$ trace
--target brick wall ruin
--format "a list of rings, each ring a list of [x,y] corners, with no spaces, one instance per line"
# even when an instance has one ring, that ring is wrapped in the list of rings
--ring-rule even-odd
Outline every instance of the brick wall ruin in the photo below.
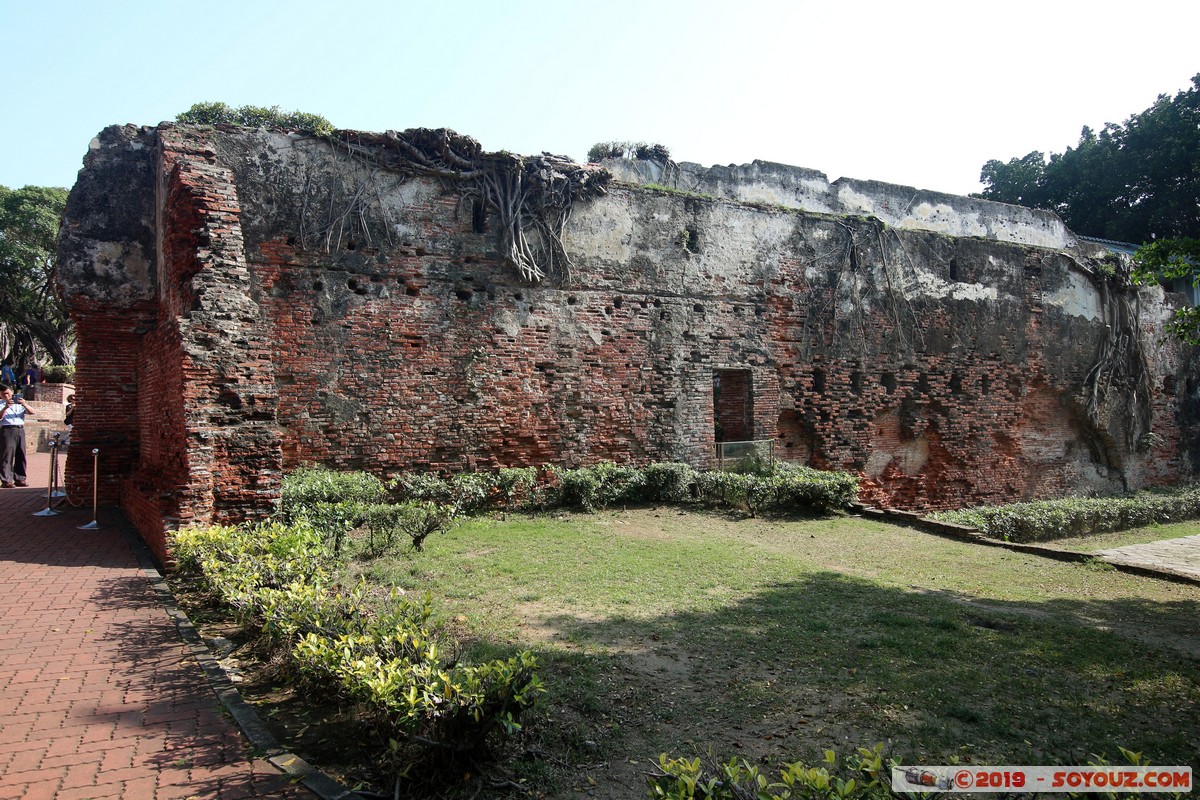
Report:
[[[284,470],[306,462],[389,473],[407,469],[461,470],[530,465],[679,460],[707,467],[718,435],[776,440],[776,452],[789,460],[862,474],[864,501],[919,509],[1016,500],[1081,491],[1114,491],[1176,481],[1191,473],[1195,393],[1187,353],[1160,335],[1174,296],[1122,284],[1120,257],[1072,235],[1053,214],[867,182],[826,180],[821,173],[759,162],[734,168],[618,163],[607,195],[577,206],[562,240],[573,265],[530,283],[499,257],[495,215],[444,180],[392,170],[361,154],[385,146],[381,137],[355,133],[358,151],[300,133],[165,125],[155,128],[111,127],[94,141],[69,202],[60,243],[60,286],[78,326],[77,414],[66,479],[73,492],[91,493],[91,447],[101,450],[100,498],[121,504],[161,557],[165,530],[187,523],[257,518],[271,511]]]

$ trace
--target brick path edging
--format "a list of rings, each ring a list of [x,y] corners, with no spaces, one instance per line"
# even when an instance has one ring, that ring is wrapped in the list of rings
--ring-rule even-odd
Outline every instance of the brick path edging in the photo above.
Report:
[[[347,788],[300,757],[284,749],[265,725],[252,706],[245,701],[186,614],[178,605],[175,598],[146,545],[128,526],[122,525],[122,530],[135,557],[158,601],[174,623],[182,639],[198,663],[213,690],[252,746],[261,751],[265,759],[282,771],[294,777],[303,785],[324,800],[362,800],[362,795]]]

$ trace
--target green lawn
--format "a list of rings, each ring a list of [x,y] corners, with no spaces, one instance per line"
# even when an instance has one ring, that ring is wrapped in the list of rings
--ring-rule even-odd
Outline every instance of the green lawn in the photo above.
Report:
[[[549,692],[517,749],[519,773],[534,781],[550,780],[565,797],[575,788],[607,787],[599,796],[641,796],[643,768],[659,753],[815,761],[826,747],[840,751],[884,740],[908,763],[1083,764],[1096,752],[1119,760],[1118,745],[1143,752],[1156,763],[1200,766],[1200,589],[951,540],[859,518],[783,521],[700,514],[664,508],[576,515],[471,520],[426,543],[425,551],[357,567],[375,581],[433,593],[449,624],[466,632],[479,654],[529,647],[539,653]]]

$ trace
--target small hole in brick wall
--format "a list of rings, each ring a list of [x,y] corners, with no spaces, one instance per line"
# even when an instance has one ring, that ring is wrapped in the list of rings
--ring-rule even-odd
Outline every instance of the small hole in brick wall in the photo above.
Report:
[[[860,372],[855,371],[851,373],[850,378],[851,389],[856,395],[862,392],[862,377]]]
[[[356,244],[353,240],[346,242],[346,249],[350,251],[356,250]]]
[[[467,289],[459,289],[454,292],[456,297],[460,300],[465,301],[469,301],[472,296],[472,292]]]
[[[567,298],[567,305],[575,305],[577,302],[577,298],[573,295],[569,295]]]
[[[423,248],[419,247],[415,249],[415,255],[420,257],[421,256],[425,256],[428,252]]]
[[[693,309],[694,312],[701,313],[704,311],[704,306],[701,304],[694,304]]]
[[[962,376],[958,373],[953,373],[950,379],[949,386],[951,393],[958,394],[962,393]]]
[[[324,289],[324,285],[322,281],[315,281],[313,284],[313,289],[316,291],[321,291]]]
[[[665,320],[671,319],[670,318],[669,310],[663,309],[660,314],[660,319]]]
[[[895,374],[888,372],[882,374],[880,380],[881,384],[889,394],[890,394],[896,391],[898,384]]]
[[[523,293],[517,292],[513,294],[513,299],[519,302],[524,300]]]
[[[288,236],[285,243],[289,246],[296,246],[296,238],[293,236]]]
[[[611,316],[613,312],[613,308],[611,307],[606,306],[604,309],[604,314],[610,316]]]
[[[357,291],[359,288],[359,282],[355,279],[349,279],[347,283],[347,287],[352,291]]]
[[[419,288],[411,284],[407,284],[405,288],[405,294],[408,296],[415,297],[419,295]]]
[[[655,308],[660,308],[662,307],[662,303],[661,299],[656,299],[652,302]]]
[[[823,393],[825,390],[825,374],[823,370],[817,369],[812,370],[812,390],[816,393]]]
[[[613,307],[620,309],[623,305],[623,298],[619,296],[613,298]]]
[[[983,375],[980,379],[980,393],[984,395],[988,394],[990,389],[990,379],[988,375]]]

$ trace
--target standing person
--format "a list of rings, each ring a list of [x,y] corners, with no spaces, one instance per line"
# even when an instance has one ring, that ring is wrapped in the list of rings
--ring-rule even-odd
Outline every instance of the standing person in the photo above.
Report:
[[[0,412],[0,487],[5,488],[22,487],[27,486],[26,465],[25,417],[35,414],[25,405],[24,400],[15,398],[12,387],[4,386],[0,391],[0,397],[3,401],[3,406]]]
[[[73,421],[73,416],[76,408],[75,399],[75,394],[70,394],[67,399],[64,416],[64,423],[66,427],[66,436],[62,443],[64,447],[69,444]]]
[[[42,374],[37,364],[32,364],[22,377],[22,385],[24,397],[31,400],[35,397],[35,389],[36,385],[42,382]]]
[[[17,384],[17,379],[10,361],[4,361],[2,366],[0,366],[0,384],[14,388]]]

